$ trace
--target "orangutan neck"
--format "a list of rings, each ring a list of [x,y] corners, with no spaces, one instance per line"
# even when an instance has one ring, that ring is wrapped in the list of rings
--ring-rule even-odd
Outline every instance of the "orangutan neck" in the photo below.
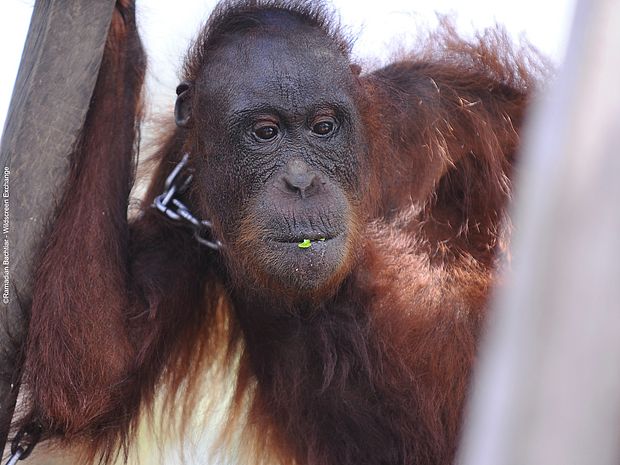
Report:
[[[259,398],[288,442],[293,444],[293,454],[305,464],[399,464],[397,448],[399,432],[391,427],[394,403],[379,372],[387,361],[373,332],[368,306],[359,301],[346,298],[357,294],[344,291],[331,302],[319,304],[314,308],[284,308],[280,317],[273,316],[277,311],[273,303],[255,301],[237,309],[245,335],[247,355],[258,384]],[[294,315],[295,310],[306,317]],[[272,317],[263,319],[265,312]]]
[[[479,295],[472,301],[446,302],[452,297],[435,292],[442,285],[436,281],[452,279],[446,276],[435,276],[424,259],[403,260],[404,250],[390,250],[381,242],[388,235],[384,233],[376,238],[378,252],[369,251],[363,259],[369,261],[364,273],[349,278],[335,297],[312,308],[278,308],[278,302],[256,299],[237,300],[236,311],[245,336],[247,360],[256,379],[258,388],[255,403],[263,415],[271,416],[284,441],[291,445],[296,459],[302,465],[357,465],[364,464],[433,465],[450,463],[454,451],[445,445],[454,443],[460,423],[460,415],[470,367],[474,357],[475,339],[464,335],[476,334],[485,296]],[[388,265],[392,254],[398,255],[406,266],[395,268]],[[412,315],[413,300],[424,311]],[[400,295],[386,293],[387,283]],[[394,285],[395,280],[402,280],[402,285]],[[462,284],[450,283],[455,288]]]

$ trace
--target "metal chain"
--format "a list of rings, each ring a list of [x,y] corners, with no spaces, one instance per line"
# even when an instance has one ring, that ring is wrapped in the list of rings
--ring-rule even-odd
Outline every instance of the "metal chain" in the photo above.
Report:
[[[153,207],[155,208],[173,220],[178,221],[184,221],[190,224],[194,231],[194,236],[198,242],[214,250],[220,250],[223,246],[220,241],[206,238],[205,234],[209,233],[212,229],[212,223],[207,220],[200,220],[193,215],[189,208],[178,199],[187,189],[194,176],[190,173],[183,177],[183,171],[186,167],[190,156],[186,153],[167,178],[165,182],[165,191],[154,199]]]
[[[6,464],[7,465],[14,465],[20,460],[23,453],[23,451],[21,448],[17,448],[19,449],[14,453],[11,456]]]
[[[31,453],[34,448],[39,441],[42,433],[42,429],[40,425],[36,423],[30,423],[19,430],[11,444],[11,455],[5,465],[15,465],[18,461],[26,459]]]

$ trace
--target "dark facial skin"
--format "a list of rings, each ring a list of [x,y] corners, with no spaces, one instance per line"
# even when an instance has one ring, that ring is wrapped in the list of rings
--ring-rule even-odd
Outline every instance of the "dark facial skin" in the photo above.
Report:
[[[313,293],[338,283],[350,265],[356,234],[356,209],[365,188],[364,169],[366,151],[360,117],[356,109],[355,96],[360,89],[347,60],[331,48],[328,38],[296,25],[294,33],[274,31],[236,36],[217,49],[206,65],[203,75],[194,85],[182,83],[176,114],[178,125],[191,127],[202,159],[198,161],[198,190],[203,196],[202,203],[208,206],[206,214],[216,222],[219,237],[226,245],[225,256],[243,280],[249,279],[297,293],[305,291]],[[299,248],[304,238],[311,241],[311,247]],[[243,275],[250,269],[253,276]]]

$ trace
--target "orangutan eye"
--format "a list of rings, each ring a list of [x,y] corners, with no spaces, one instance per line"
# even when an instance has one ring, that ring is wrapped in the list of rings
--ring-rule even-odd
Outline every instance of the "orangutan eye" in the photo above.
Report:
[[[278,133],[278,127],[275,125],[266,125],[254,129],[254,133],[257,138],[263,140],[270,140],[276,137]]]
[[[334,128],[334,124],[332,121],[326,120],[325,121],[321,121],[317,123],[312,127],[312,131],[316,134],[321,135],[326,135],[332,132]]]

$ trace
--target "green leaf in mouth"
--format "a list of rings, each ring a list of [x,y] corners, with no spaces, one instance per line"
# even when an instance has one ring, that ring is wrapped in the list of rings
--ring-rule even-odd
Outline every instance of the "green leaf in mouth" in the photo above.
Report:
[[[298,247],[304,249],[311,247],[311,241],[308,239],[304,239],[302,242],[298,243]]]

